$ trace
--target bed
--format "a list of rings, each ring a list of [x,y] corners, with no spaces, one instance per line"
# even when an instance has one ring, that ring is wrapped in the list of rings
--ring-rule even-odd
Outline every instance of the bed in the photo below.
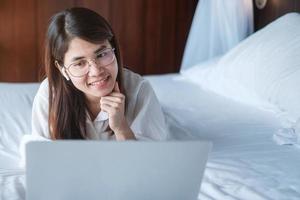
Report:
[[[299,130],[295,129],[299,123],[300,111],[299,107],[300,101],[299,81],[300,73],[300,28],[300,14],[292,13],[282,17],[265,28],[249,37],[225,55],[195,66],[179,74],[173,74],[147,77],[153,86],[165,113],[171,132],[171,136],[175,139],[203,139],[213,141],[214,147],[208,162],[199,198],[200,199],[300,199],[300,150],[298,145],[300,140]]]
[[[300,116],[300,13],[290,13],[278,19],[263,29],[250,36],[224,55],[196,65],[178,74],[147,76],[155,91],[163,108],[171,134],[171,138],[178,140],[196,139],[212,140],[214,147],[210,155],[198,199],[245,199],[254,200],[265,199],[290,200],[300,199],[300,124],[299,120]]]
[[[292,200],[300,199],[300,151],[299,147],[300,139],[298,128],[300,113],[300,94],[299,90],[300,80],[300,14],[293,13],[284,16],[247,38],[223,56],[196,65],[188,69],[176,74],[144,76],[152,85],[162,106],[170,132],[170,140],[188,140],[199,139],[212,141],[214,146],[208,161],[199,195],[200,200],[212,199],[233,200],[238,199],[261,200],[259,199]],[[25,199],[25,182],[24,171],[19,166],[20,157],[19,147],[22,136],[31,132],[30,121],[32,101],[39,85],[38,83],[24,84],[0,83],[0,199],[7,200]]]

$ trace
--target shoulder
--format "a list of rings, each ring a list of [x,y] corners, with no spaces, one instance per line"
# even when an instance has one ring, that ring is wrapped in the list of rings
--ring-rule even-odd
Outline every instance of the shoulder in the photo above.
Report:
[[[132,95],[136,94],[141,90],[152,90],[150,83],[140,75],[131,71],[128,69],[123,69],[124,86],[125,90],[128,95]]]
[[[131,70],[124,68],[123,71],[124,80],[124,84],[128,85],[129,84],[134,84],[134,83],[136,84],[143,81],[144,80],[142,76],[136,73],[131,71]]]
[[[44,90],[48,90],[48,78],[46,78],[41,82],[40,89]]]
[[[43,80],[40,85],[36,95],[35,99],[47,99],[47,101],[49,96],[48,85],[48,78],[47,78]]]

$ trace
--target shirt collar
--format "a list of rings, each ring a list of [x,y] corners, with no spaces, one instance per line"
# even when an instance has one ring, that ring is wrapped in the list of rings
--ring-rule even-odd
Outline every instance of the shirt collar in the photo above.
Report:
[[[109,117],[107,112],[102,111],[101,110],[94,121],[103,121],[108,120]]]

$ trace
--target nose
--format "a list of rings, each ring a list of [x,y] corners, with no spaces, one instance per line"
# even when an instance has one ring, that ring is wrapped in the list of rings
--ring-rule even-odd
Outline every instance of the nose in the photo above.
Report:
[[[89,70],[88,74],[91,76],[96,76],[103,72],[103,68],[98,66],[96,62],[94,61],[96,60],[93,60],[89,61]]]

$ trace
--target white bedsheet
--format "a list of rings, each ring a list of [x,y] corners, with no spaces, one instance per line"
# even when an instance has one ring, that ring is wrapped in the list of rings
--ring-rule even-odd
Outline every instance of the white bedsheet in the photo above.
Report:
[[[171,133],[175,139],[183,139],[196,138],[210,140],[213,142],[214,146],[208,162],[199,196],[199,199],[220,199],[224,200],[229,199],[257,200],[261,199],[284,200],[293,200],[300,199],[300,150],[292,146],[280,146],[274,143],[272,137],[274,132],[280,128],[280,123],[275,114],[270,111],[260,110],[256,108],[238,103],[226,98],[207,91],[203,91],[200,87],[186,81],[179,75],[175,74],[168,74],[170,75],[150,76],[146,77],[151,83],[163,107]]]

